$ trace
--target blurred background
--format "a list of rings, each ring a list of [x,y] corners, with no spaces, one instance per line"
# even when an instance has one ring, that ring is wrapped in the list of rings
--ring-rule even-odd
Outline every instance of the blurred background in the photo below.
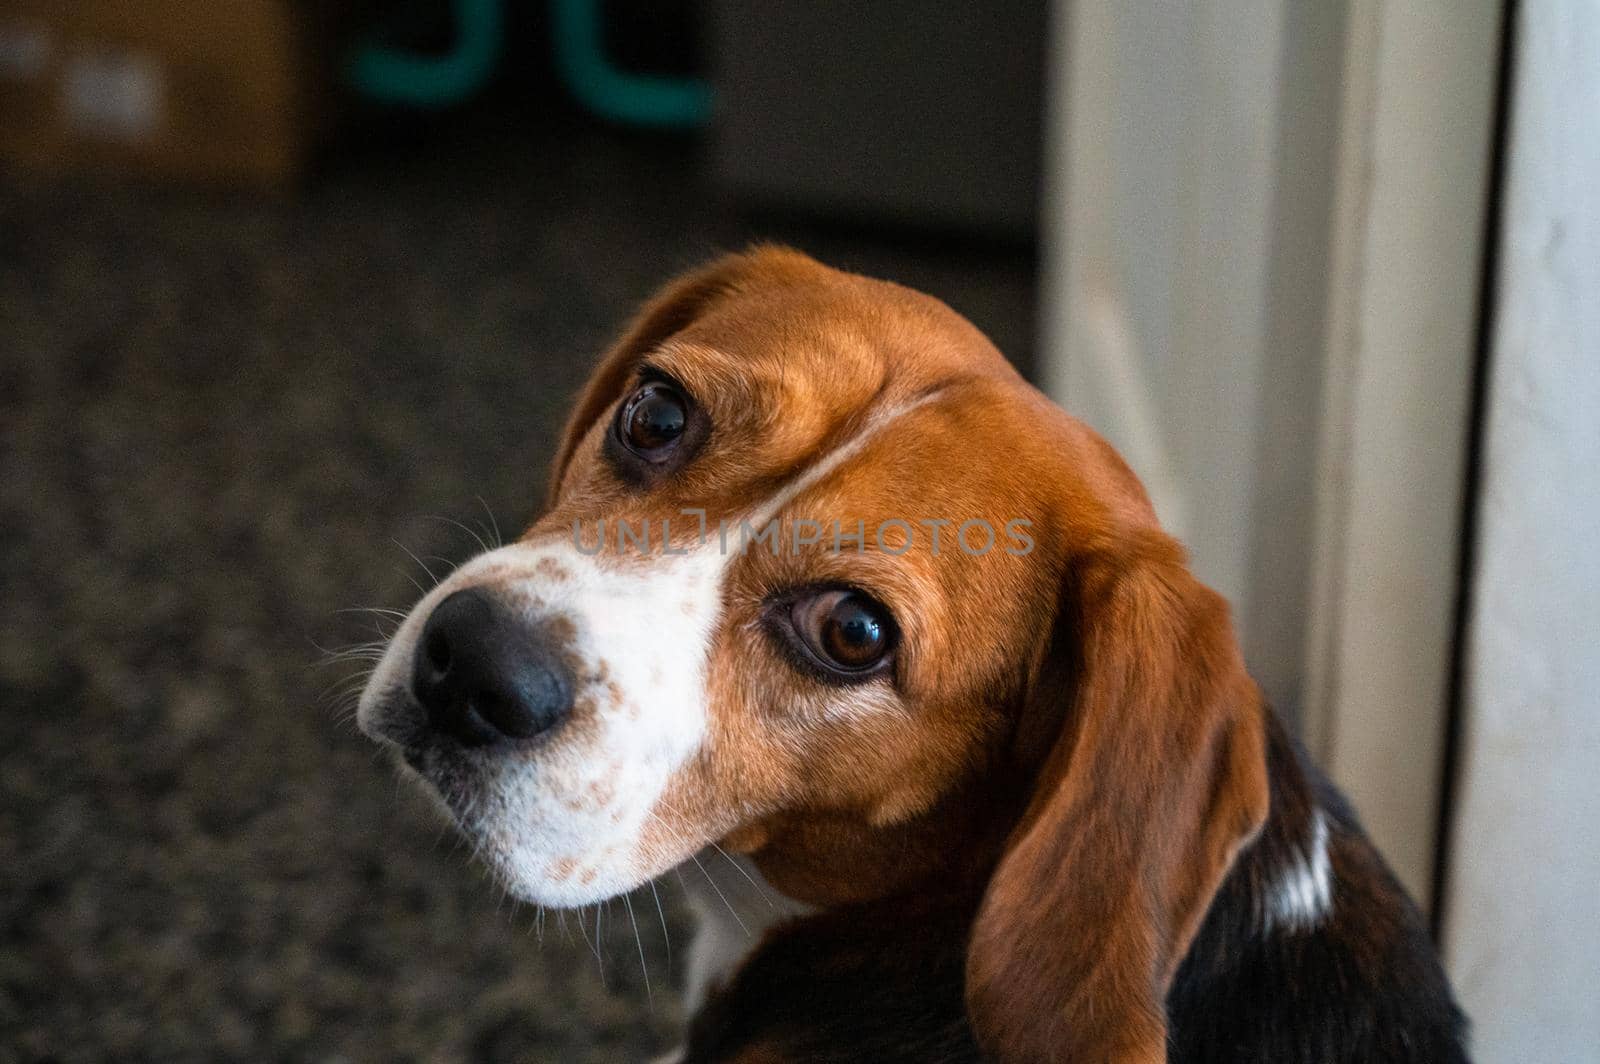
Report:
[[[775,0],[0,0],[0,1060],[640,1060],[673,1044],[688,924],[673,876],[596,912],[543,919],[505,899],[349,722],[356,666],[328,652],[382,638],[401,610],[443,569],[532,520],[567,403],[636,304],[677,272],[759,238],[932,292],[980,325],[1025,374],[1122,448],[1205,578],[1230,597],[1252,671],[1342,786],[1434,923],[1486,1060],[1600,1060],[1600,922],[1591,899],[1600,870],[1600,533],[1600,10],[1582,1],[1235,0],[1213,4]],[[737,906],[761,903],[731,868],[704,868]]]

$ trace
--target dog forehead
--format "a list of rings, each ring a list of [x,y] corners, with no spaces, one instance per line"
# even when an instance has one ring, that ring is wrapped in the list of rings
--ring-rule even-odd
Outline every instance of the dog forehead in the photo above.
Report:
[[[939,616],[947,604],[979,596],[999,613],[1012,612],[1037,599],[1054,579],[1061,528],[1059,482],[1046,465],[1051,435],[1030,422],[1012,394],[983,384],[962,383],[931,393],[890,415],[858,441],[845,445],[842,461],[788,497],[773,513],[786,538],[780,560],[758,567],[769,582],[782,583],[770,575],[787,567],[789,578],[863,585],[881,594],[892,607],[917,612],[915,627],[948,628]]]
[[[699,377],[716,386],[737,386],[741,380],[788,408],[830,408],[846,414],[878,396],[919,392],[955,375],[1015,376],[1014,371],[983,334],[960,315],[933,297],[884,281],[852,275],[817,265],[814,272],[776,282],[757,278],[724,291],[662,347],[690,384]]]

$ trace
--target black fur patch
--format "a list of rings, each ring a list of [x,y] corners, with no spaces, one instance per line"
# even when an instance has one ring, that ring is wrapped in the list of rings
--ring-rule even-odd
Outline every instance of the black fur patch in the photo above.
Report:
[[[1337,789],[1316,771],[1274,719],[1268,718],[1272,810],[1260,837],[1244,852],[1219,891],[1167,995],[1170,1064],[1465,1064],[1464,1024],[1420,915],[1367,838]],[[980,899],[973,897],[891,899],[803,918],[774,929],[727,986],[716,992],[692,1023],[685,1062],[773,1061],[976,1064],[982,1060],[966,1022],[963,990],[967,935]],[[1267,927],[1262,917],[1274,879],[1301,854],[1318,807],[1327,819],[1329,856],[1334,883],[1332,908],[1314,927]]]

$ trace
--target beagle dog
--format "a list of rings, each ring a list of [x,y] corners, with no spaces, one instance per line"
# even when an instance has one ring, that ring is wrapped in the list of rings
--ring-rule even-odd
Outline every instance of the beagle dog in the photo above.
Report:
[[[475,557],[425,596],[399,627],[359,701],[358,722],[433,788],[512,895],[548,906],[582,906],[634,889],[716,843],[786,901],[753,939],[718,928],[714,906],[689,967],[695,1014],[678,1060],[762,1064],[793,1061],[1352,1062],[1463,1062],[1463,1022],[1421,919],[1343,801],[1281,727],[1245,671],[1223,599],[1195,580],[1131,471],[1106,443],[1023,381],[978,330],[938,301],[896,285],[835,271],[791,250],[763,248],[721,259],[671,284],[634,320],[581,393],[554,462],[548,509],[518,541]]]

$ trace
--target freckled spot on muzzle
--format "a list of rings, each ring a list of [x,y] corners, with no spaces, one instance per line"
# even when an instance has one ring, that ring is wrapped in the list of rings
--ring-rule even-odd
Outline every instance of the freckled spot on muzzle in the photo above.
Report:
[[[571,617],[564,615],[557,615],[545,619],[544,624],[547,637],[553,641],[569,647],[573,646],[577,639],[577,627]]]
[[[613,777],[591,781],[586,788],[589,797],[599,806],[604,806],[610,804],[616,796],[616,785]]]
[[[570,571],[553,558],[545,557],[535,563],[534,570],[536,575],[553,583],[557,583],[570,580],[572,576]]]

